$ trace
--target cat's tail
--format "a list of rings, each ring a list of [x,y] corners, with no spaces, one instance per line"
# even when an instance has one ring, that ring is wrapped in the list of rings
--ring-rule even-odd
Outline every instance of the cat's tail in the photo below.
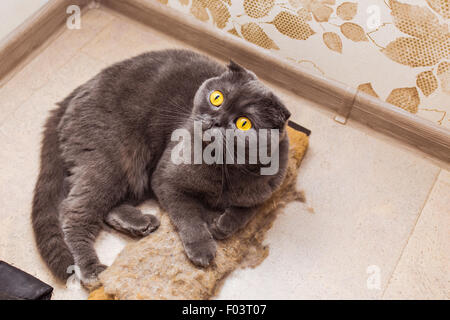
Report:
[[[35,188],[32,209],[32,222],[37,246],[43,258],[54,275],[63,281],[69,277],[68,268],[74,264],[74,259],[64,239],[59,219],[58,207],[60,203],[65,196],[64,185],[64,181],[65,171],[63,159],[61,158],[57,128],[61,118],[65,111],[65,107],[63,106],[54,111],[47,121],[42,142],[41,161],[40,173]]]

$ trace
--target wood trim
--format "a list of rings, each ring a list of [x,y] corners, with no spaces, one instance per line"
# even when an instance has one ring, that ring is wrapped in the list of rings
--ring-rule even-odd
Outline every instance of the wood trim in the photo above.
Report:
[[[66,8],[70,5],[79,5],[82,9],[90,0],[51,0],[38,11],[6,37],[0,44],[0,79],[4,78],[32,53],[36,50],[52,35],[63,25],[67,17]]]
[[[394,137],[450,164],[450,130],[444,129],[427,120],[422,119],[408,112],[377,99],[344,84],[318,75],[312,74],[300,67],[296,64],[276,56],[244,40],[217,29],[208,27],[203,23],[190,16],[185,15],[181,18],[176,11],[155,1],[143,0],[103,0],[103,4],[110,8],[131,18],[222,59],[232,59],[252,70],[262,78],[288,89],[301,96],[333,110],[343,118],[349,118],[362,123],[378,131]]]
[[[371,128],[396,138],[409,144],[422,151],[450,164],[450,131],[444,128],[439,127],[431,122],[362,92],[358,92],[355,98],[354,104],[351,111],[350,118],[360,122]]]
[[[285,88],[324,107],[334,111],[343,118],[349,117],[378,131],[394,137],[445,162],[450,164],[450,131],[439,127],[432,123],[357,90],[340,82],[334,81],[318,75],[312,74],[296,64],[278,57],[254,45],[221,30],[209,28],[203,23],[190,16],[181,17],[176,11],[153,0],[102,0],[104,5],[118,12],[222,59],[233,59],[254,71],[261,77]],[[74,3],[83,8],[90,0],[51,0],[24,24],[18,28],[0,44],[0,81],[37,49],[62,26],[67,16],[66,7]]]

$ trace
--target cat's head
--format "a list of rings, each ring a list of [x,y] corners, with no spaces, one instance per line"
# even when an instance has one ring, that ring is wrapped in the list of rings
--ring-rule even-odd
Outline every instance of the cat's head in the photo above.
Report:
[[[282,131],[290,115],[290,113],[277,96],[276,96],[257,79],[256,75],[252,72],[231,61],[223,74],[217,77],[209,79],[202,84],[196,93],[194,100],[193,115],[196,119],[200,119],[204,124],[204,129],[211,127],[216,127],[222,129],[254,130],[263,129],[278,129]]]
[[[258,169],[262,166],[267,167],[261,170],[262,174],[274,174],[278,172],[279,164],[279,147],[282,142],[286,142],[285,126],[290,114],[279,98],[275,95],[257,79],[256,75],[231,61],[224,73],[217,77],[206,80],[199,88],[194,98],[194,104],[191,118],[194,122],[194,126],[200,122],[202,130],[196,131],[194,128],[194,137],[201,136],[206,151],[215,148],[211,153],[204,152],[202,156],[209,153],[216,163],[224,163],[249,171],[249,169]],[[262,158],[266,153],[270,158]],[[217,141],[221,141],[221,145],[216,145]],[[210,138],[204,139],[208,134]],[[219,150],[224,150],[220,155]]]

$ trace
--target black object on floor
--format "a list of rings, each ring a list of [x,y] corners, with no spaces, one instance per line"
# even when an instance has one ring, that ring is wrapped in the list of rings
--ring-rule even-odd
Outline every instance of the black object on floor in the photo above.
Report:
[[[312,131],[290,120],[288,120],[288,126],[296,130],[304,133],[308,136],[310,136],[311,132]]]
[[[50,300],[53,291],[53,288],[33,276],[2,261],[0,261],[0,300]]]

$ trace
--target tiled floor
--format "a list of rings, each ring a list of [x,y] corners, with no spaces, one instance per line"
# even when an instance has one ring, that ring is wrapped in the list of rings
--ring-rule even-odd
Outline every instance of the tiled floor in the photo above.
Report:
[[[449,298],[450,220],[450,173],[434,162],[386,137],[382,137],[351,122],[344,126],[333,121],[332,115],[309,102],[279,88],[273,87],[293,113],[293,119],[312,130],[310,148],[302,165],[297,185],[306,192],[307,204],[291,203],[277,219],[267,238],[270,249],[269,257],[258,268],[237,271],[226,281],[218,298],[290,298]],[[0,89],[0,220],[0,258],[26,271],[55,286],[55,299],[86,298],[86,293],[82,290],[56,282],[40,259],[35,247],[30,224],[30,211],[33,187],[38,173],[40,132],[49,110],[73,89],[87,80],[108,64],[148,50],[186,46],[163,35],[104,9],[94,9],[83,14],[82,30],[65,30],[31,62]],[[110,263],[129,239],[114,233],[103,232],[96,245],[103,262]]]

